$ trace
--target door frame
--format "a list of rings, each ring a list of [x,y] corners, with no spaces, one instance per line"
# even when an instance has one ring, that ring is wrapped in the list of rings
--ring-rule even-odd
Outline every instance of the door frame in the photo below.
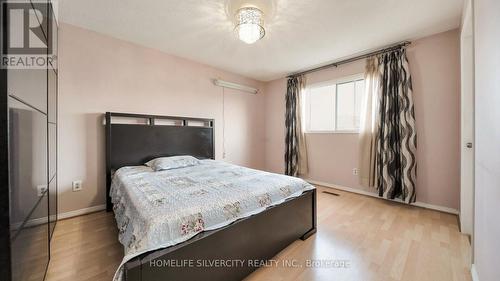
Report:
[[[461,160],[461,174],[460,197],[460,222],[461,232],[471,236],[472,254],[474,250],[473,240],[474,234],[474,196],[475,192],[474,181],[475,174],[474,170],[475,154],[475,142],[474,138],[475,124],[474,116],[475,112],[474,95],[475,80],[474,75],[474,23],[473,0],[466,0],[464,4],[460,37],[461,82],[461,129],[460,140],[461,146],[460,150]],[[472,163],[464,164],[464,149],[472,149]],[[464,112],[464,102],[470,102],[470,114]],[[467,179],[463,169],[472,169],[471,178]],[[472,130],[471,135],[467,137],[464,133],[464,127]],[[465,118],[472,118],[471,125],[465,125]],[[472,144],[472,148],[466,148],[468,143]]]

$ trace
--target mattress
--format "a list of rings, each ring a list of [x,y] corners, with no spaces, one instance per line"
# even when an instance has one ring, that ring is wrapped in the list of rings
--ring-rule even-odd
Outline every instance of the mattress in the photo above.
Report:
[[[202,231],[212,230],[226,226],[237,220],[262,212],[267,208],[284,202],[288,199],[299,196],[304,192],[315,188],[301,179],[247,168],[216,160],[202,160],[200,165],[156,172],[145,166],[133,166],[121,168],[114,174],[110,192],[114,207],[114,211],[119,230],[119,240],[124,247],[125,256],[113,280],[121,280],[122,265],[134,257],[146,252],[171,246],[186,241]]]

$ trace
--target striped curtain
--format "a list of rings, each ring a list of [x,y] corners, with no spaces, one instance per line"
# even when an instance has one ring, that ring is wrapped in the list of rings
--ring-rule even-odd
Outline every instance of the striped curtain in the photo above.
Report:
[[[286,134],[285,135],[285,175],[296,176],[307,173],[307,155],[305,139],[302,129],[302,124],[301,120],[302,116],[301,101],[301,94],[305,86],[305,78],[301,76],[289,78],[287,82],[286,104],[285,121]]]
[[[378,113],[378,137],[376,150],[377,188],[380,196],[389,199],[401,198],[405,203],[413,203],[416,199],[415,189],[416,185],[416,171],[417,167],[416,158],[417,138],[415,124],[415,116],[412,95],[412,85],[408,62],[404,48],[377,56],[379,63],[379,91],[380,97]]]

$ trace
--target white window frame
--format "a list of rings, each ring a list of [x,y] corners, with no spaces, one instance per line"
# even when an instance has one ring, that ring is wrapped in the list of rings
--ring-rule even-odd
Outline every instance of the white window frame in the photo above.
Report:
[[[310,117],[305,114],[310,114],[311,110],[306,108],[310,106],[307,95],[309,95],[309,89],[312,88],[335,85],[336,89],[335,96],[335,109],[333,114],[337,114],[338,85],[341,84],[353,82],[365,79],[364,73],[358,73],[358,74],[347,76],[341,78],[314,83],[310,85],[306,86],[305,96],[302,100],[304,101],[302,113],[303,119],[304,128],[305,128],[304,132],[307,134],[359,134],[359,130],[337,130],[337,115],[335,118],[334,130],[310,130],[310,125],[309,123]]]

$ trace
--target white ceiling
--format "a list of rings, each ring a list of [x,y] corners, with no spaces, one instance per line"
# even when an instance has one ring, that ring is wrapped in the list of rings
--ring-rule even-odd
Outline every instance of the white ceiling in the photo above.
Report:
[[[263,39],[252,45],[243,44],[233,35],[233,24],[227,14],[228,0],[61,0],[59,9],[61,21],[176,55],[259,80],[267,81],[282,77],[287,74],[329,62],[360,52],[407,39],[414,39],[459,27],[463,0],[265,0],[273,2],[272,18],[265,23],[266,35]]]

